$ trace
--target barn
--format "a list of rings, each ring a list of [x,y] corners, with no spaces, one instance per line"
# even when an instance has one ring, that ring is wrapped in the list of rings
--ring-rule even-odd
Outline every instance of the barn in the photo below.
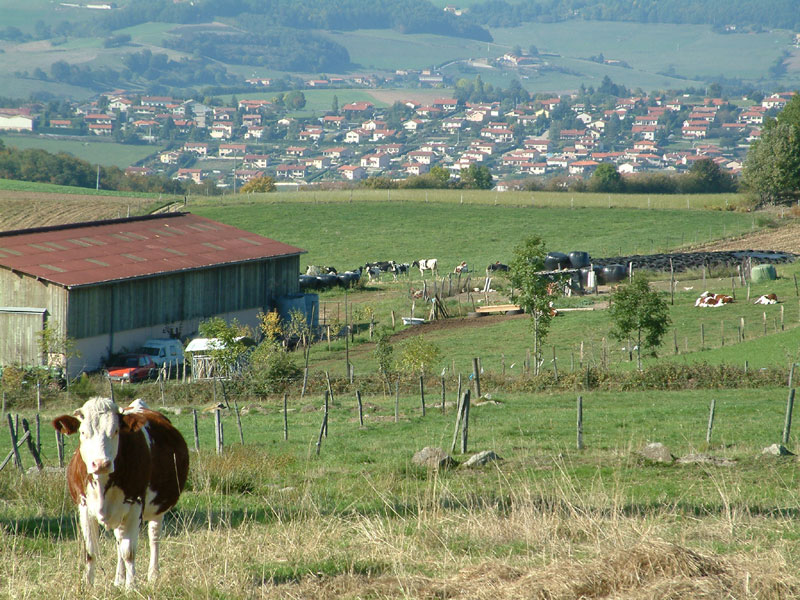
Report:
[[[69,363],[70,376],[100,367],[109,354],[134,349],[150,338],[192,335],[201,321],[215,315],[255,326],[257,314],[298,298],[299,259],[304,250],[190,213],[164,214],[0,232],[0,365],[42,365],[38,335],[48,323],[58,336],[71,338],[77,351]]]

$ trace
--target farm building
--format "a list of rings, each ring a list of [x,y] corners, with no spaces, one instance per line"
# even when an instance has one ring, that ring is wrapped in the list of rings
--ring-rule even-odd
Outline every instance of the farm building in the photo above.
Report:
[[[166,337],[168,333],[185,337],[197,331],[200,322],[214,315],[255,326],[258,312],[291,305],[298,292],[299,257],[305,250],[188,213],[156,215],[0,232],[0,364],[42,365],[38,334],[48,322],[59,336],[72,338],[79,355],[69,361],[70,375],[99,368],[109,354],[138,348],[147,338]],[[302,306],[309,304],[300,296]]]

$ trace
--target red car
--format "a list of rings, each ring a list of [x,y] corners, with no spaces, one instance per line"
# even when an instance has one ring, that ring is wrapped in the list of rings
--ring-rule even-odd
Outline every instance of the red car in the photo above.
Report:
[[[113,357],[107,369],[109,377],[112,381],[125,382],[131,383],[141,381],[155,376],[158,368],[150,356],[143,354],[124,354]]]

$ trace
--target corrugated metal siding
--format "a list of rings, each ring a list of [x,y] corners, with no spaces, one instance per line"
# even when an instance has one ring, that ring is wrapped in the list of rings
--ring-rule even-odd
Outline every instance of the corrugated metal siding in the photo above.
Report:
[[[68,330],[71,337],[82,338],[105,334],[112,331],[116,332],[155,325],[172,323],[194,318],[206,318],[217,314],[272,305],[275,297],[298,292],[299,255],[220,267],[70,290]]]

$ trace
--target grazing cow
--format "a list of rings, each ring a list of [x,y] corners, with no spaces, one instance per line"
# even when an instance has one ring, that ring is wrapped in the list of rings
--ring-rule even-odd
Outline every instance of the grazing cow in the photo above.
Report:
[[[408,263],[396,263],[392,262],[392,268],[391,270],[394,276],[395,280],[397,280],[397,276],[402,274],[408,275],[410,266]]]
[[[489,265],[486,270],[487,274],[493,272],[509,272],[509,266],[498,261],[498,262]]]
[[[702,293],[695,303],[695,307],[716,307],[733,302],[734,301],[733,297],[721,294],[714,294],[707,291]]]
[[[763,295],[754,301],[754,304],[769,305],[775,304],[778,302],[777,295],[773,293]]]
[[[467,262],[463,260],[460,264],[455,267],[453,272],[456,273],[462,273],[469,272],[469,268]]]
[[[80,524],[86,551],[86,580],[90,585],[94,581],[95,563],[98,553],[98,523],[113,530],[117,541],[117,563],[115,585],[130,588],[134,585],[134,566],[140,522],[147,521],[150,547],[149,581],[154,580],[158,572],[158,546],[163,515],[176,504],[187,479],[189,463],[188,449],[184,439],[165,416],[148,408],[144,402],[137,400],[123,412],[111,399],[93,397],[71,415],[63,415],[53,419],[53,427],[65,435],[80,432],[79,444],[67,469],[67,483],[72,498],[78,504]]]
[[[377,266],[367,266],[366,270],[368,277],[368,281],[371,282],[376,281],[380,281],[380,277],[383,271]]]
[[[331,274],[336,275],[337,271],[334,267],[326,266],[322,266],[310,265],[307,266],[306,275],[313,276],[318,276],[327,274]]]
[[[433,259],[422,259],[415,261],[410,265],[413,267],[418,267],[422,276],[424,277],[425,271],[430,270],[434,275],[438,275],[438,262],[435,258]]]

